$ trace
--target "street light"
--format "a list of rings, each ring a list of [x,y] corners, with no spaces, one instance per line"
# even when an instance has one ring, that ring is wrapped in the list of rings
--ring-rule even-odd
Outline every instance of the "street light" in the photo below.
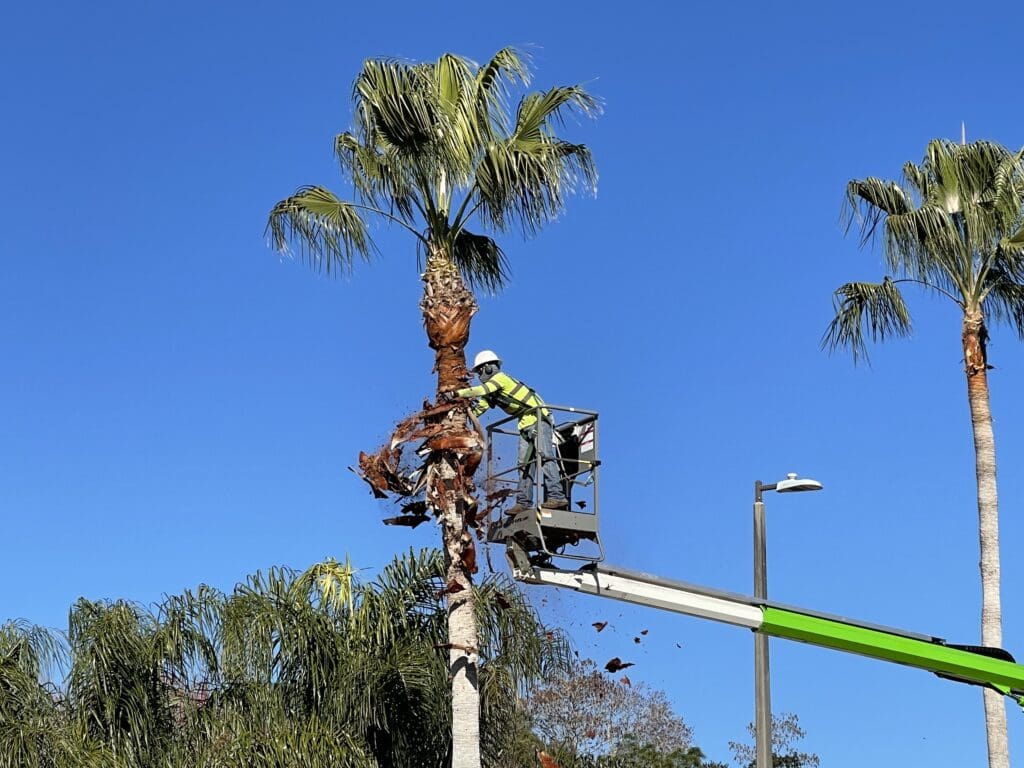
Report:
[[[755,481],[755,498],[753,510],[754,548],[754,598],[767,602],[766,541],[764,503],[761,495],[765,491],[775,491],[779,493],[814,491],[822,489],[822,483],[811,479],[799,478],[796,473],[788,473],[786,479],[770,484],[764,484],[760,481]],[[772,768],[771,732],[770,679],[768,636],[758,631],[755,635],[755,733],[756,768]]]

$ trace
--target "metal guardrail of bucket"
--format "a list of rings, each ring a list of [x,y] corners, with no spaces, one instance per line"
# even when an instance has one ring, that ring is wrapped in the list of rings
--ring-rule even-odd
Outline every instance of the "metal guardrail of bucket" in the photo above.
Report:
[[[553,424],[555,461],[563,491],[569,503],[568,509],[548,509],[540,506],[544,498],[543,476],[545,451],[540,446],[541,430],[533,430],[531,445],[523,462],[518,464],[520,435],[516,425],[517,417],[507,417],[488,426],[487,471],[484,485],[489,509],[487,541],[504,544],[512,568],[548,563],[555,557],[596,563],[604,560],[604,549],[599,536],[600,507],[599,494],[598,413],[574,407],[544,404]],[[532,507],[510,516],[505,511],[515,503],[517,486],[528,469],[532,469]],[[538,420],[544,416],[538,408]]]

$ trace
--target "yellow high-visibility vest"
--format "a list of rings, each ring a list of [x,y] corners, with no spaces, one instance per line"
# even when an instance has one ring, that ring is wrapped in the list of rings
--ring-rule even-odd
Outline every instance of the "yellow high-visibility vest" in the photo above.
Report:
[[[547,420],[552,419],[549,410],[543,407],[544,402],[536,392],[525,384],[503,372],[499,371],[486,382],[478,386],[458,390],[456,395],[461,398],[473,397],[479,399],[473,410],[475,416],[479,416],[493,407],[499,407],[509,415],[519,417],[518,428],[521,431],[533,426],[537,420],[537,409],[540,405],[543,417]]]

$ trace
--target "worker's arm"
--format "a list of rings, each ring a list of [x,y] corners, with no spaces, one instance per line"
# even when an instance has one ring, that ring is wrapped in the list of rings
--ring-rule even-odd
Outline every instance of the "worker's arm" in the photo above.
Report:
[[[483,384],[458,390],[454,393],[457,398],[478,398],[478,402],[473,410],[474,415],[479,416],[494,406],[488,396],[515,382],[506,374],[499,372]]]
[[[454,395],[459,398],[481,398],[492,394],[513,383],[513,380],[506,374],[498,372],[486,382],[480,385],[457,390]]]

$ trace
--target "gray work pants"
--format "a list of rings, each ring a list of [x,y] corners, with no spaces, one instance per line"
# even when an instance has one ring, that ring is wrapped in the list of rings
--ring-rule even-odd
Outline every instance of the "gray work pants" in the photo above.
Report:
[[[546,501],[566,501],[558,469],[553,440],[552,424],[542,419],[535,424],[519,433],[517,464],[521,467],[521,475],[517,491],[517,503],[528,507],[533,505],[537,459],[533,449],[538,442],[542,465],[543,482]],[[536,438],[538,427],[540,431],[539,442]]]

